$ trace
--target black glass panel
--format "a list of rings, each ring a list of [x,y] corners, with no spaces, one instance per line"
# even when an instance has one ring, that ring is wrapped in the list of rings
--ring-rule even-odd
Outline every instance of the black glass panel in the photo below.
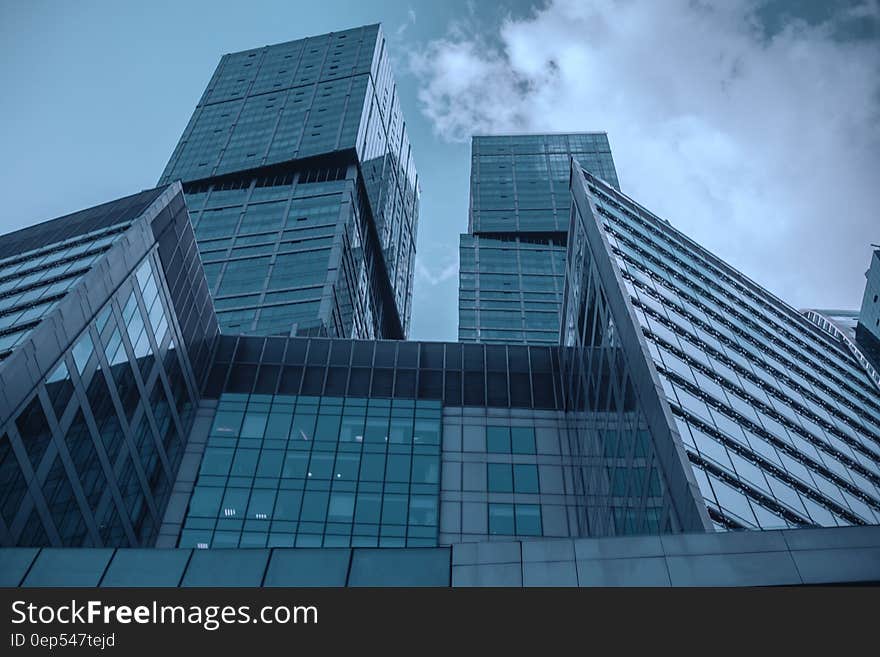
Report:
[[[445,375],[444,396],[444,404],[451,406],[460,406],[462,403],[462,376],[460,372],[454,371],[447,371]]]
[[[327,377],[325,385],[325,394],[329,396],[344,396],[346,392],[349,371],[347,367],[330,367],[327,371]]]
[[[329,341],[323,340],[311,340],[309,344],[308,357],[308,365],[322,365],[326,364],[329,351]]]
[[[420,365],[421,368],[442,369],[444,365],[444,344],[424,343],[420,345],[421,356]]]
[[[285,354],[285,364],[300,365],[304,364],[307,345],[308,344],[306,340],[298,339],[292,339],[287,342],[287,348]]]
[[[485,378],[482,371],[474,372],[468,372],[464,373],[464,405],[469,406],[480,406],[485,404]]]
[[[33,467],[36,470],[51,440],[52,435],[38,396],[35,395],[15,421],[23,444]]]
[[[375,359],[375,367],[394,367],[395,352],[396,342],[376,342]]]
[[[301,394],[314,395],[318,395],[322,394],[325,374],[326,371],[324,367],[306,367],[305,374],[302,385]]]
[[[351,343],[347,341],[337,340],[332,343],[330,359],[330,365],[339,366],[347,367],[349,363],[351,355]]]
[[[488,370],[501,371],[507,371],[507,362],[506,347],[498,345],[486,345],[486,366]]]
[[[355,396],[364,397],[369,395],[371,375],[371,370],[367,368],[352,368],[350,375],[348,396]]]
[[[398,348],[397,363],[397,368],[415,368],[418,364],[418,354],[419,352],[417,344],[408,342],[400,342],[396,344]]]
[[[393,389],[393,370],[375,368],[373,375],[373,379],[371,393],[373,397],[391,397]]]
[[[248,363],[256,363],[260,362],[260,358],[263,350],[264,338],[248,337],[242,337],[239,341],[238,349],[235,356],[235,362]]]
[[[266,363],[280,363],[283,355],[286,342],[286,340],[281,338],[270,338],[266,340],[262,357],[261,362]]]
[[[426,370],[419,371],[419,380],[418,397],[422,399],[442,399],[443,395],[443,375],[442,371]]]
[[[463,344],[464,352],[464,369],[474,371],[484,371],[484,362],[483,345],[475,344]]]
[[[396,370],[396,379],[394,393],[395,397],[406,398],[411,398],[415,397],[416,372],[413,370]]]
[[[365,341],[353,342],[352,366],[363,366],[368,367],[372,365],[373,361],[373,355],[374,343]]]
[[[5,434],[0,437],[0,514],[6,522],[7,526],[11,525],[27,488],[26,483],[17,459],[10,443],[8,436]]]
[[[254,392],[258,394],[274,394],[276,389],[281,368],[277,365],[262,365],[259,370],[255,387]]]
[[[231,369],[229,380],[227,386],[227,391],[235,393],[250,393],[252,389],[256,376],[257,368],[255,365],[248,365],[234,364]]]

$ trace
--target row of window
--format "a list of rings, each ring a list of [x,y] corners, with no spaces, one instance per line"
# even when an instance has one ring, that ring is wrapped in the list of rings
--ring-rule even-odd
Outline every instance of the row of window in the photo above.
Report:
[[[660,272],[673,288],[672,281],[680,281],[680,267],[692,269],[701,295],[700,300],[737,325],[747,334],[766,335],[769,346],[791,353],[795,359],[809,358],[830,367],[827,374],[840,383],[841,393],[850,398],[858,406],[860,402],[847,394],[850,389],[865,403],[877,409],[877,403],[873,399],[873,388],[863,372],[848,353],[826,336],[822,341],[816,335],[822,333],[816,328],[808,329],[809,321],[787,309],[779,310],[771,296],[760,297],[752,288],[741,283],[725,269],[712,263],[696,249],[680,246],[669,233],[647,225],[644,220],[630,217],[631,213],[620,209],[629,218],[625,220],[603,207],[599,211],[616,225],[626,230],[629,236],[616,235],[623,239],[635,239],[637,247],[649,254],[653,268],[660,262]],[[870,389],[871,394],[866,396],[863,391],[851,388],[856,381],[862,389]],[[615,229],[606,226],[610,236],[615,235]],[[600,199],[606,198],[601,192],[595,191]],[[693,282],[688,279],[685,286],[693,287]],[[617,203],[609,202],[610,207],[620,207]],[[649,235],[641,234],[644,229]]]

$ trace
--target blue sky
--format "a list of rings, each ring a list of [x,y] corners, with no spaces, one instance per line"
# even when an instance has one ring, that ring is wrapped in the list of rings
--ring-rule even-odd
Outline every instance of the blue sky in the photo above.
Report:
[[[258,2],[53,2],[0,0],[0,196],[0,233],[154,186],[221,54],[378,21],[384,25],[422,186],[412,338],[455,340],[457,323],[457,243],[467,224],[469,133],[504,131],[608,130],[623,190],[796,306],[858,307],[871,241],[880,241],[876,171],[880,171],[880,59],[877,0],[834,3],[733,0],[723,3],[666,2],[558,1],[533,7],[527,2]]]

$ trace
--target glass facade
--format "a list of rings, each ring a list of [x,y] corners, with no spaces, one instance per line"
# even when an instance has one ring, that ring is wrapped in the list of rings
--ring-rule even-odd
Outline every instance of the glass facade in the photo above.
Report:
[[[361,341],[294,338],[221,336],[202,394],[214,400],[224,393],[303,395],[312,396],[434,400],[447,407],[563,410],[565,404],[559,376],[559,351],[558,347],[391,341]]]
[[[3,545],[150,547],[155,541],[184,450],[199,394],[189,355],[202,356],[194,336],[195,316],[182,322],[176,311],[170,283],[190,283],[181,268],[186,240],[180,241],[175,228],[189,231],[189,245],[194,247],[179,185],[72,215],[80,220],[63,226],[64,233],[76,226],[83,233],[28,253],[17,270],[22,281],[36,281],[33,270],[54,271],[67,284],[66,293],[0,365],[6,407],[0,419],[0,537]],[[50,239],[58,223],[48,222],[12,235],[10,241]],[[176,246],[170,256],[177,264],[166,271],[163,247],[170,233]],[[30,359],[41,371],[30,380],[20,361]],[[192,302],[193,293],[190,289],[182,296]],[[170,207],[177,208],[175,223]]]
[[[565,344],[576,344],[584,316],[592,312],[591,296],[585,287],[582,263],[589,258],[606,259],[610,267],[598,276],[600,297],[619,297],[622,304],[616,322],[634,321],[640,333],[641,352],[649,359],[709,513],[717,528],[746,529],[877,524],[880,517],[880,394],[864,368],[841,340],[821,328],[601,180],[577,168],[573,177],[573,221],[578,234],[569,253],[572,285],[566,291]]]
[[[506,535],[553,535],[578,535],[577,523],[569,530],[566,505],[573,508],[584,501],[573,492],[566,496],[562,486],[565,428],[557,349],[552,347],[222,336],[202,393],[210,403],[210,421],[186,505],[168,527],[178,527],[179,547],[262,546],[416,546],[447,544],[461,540],[462,513],[461,495],[471,496],[464,508],[465,539],[489,538],[490,504],[514,504],[510,512],[521,520]],[[508,433],[506,446],[473,439],[476,414],[488,411],[524,415]],[[493,463],[507,464],[517,483],[516,496],[487,488],[487,454]],[[454,479],[464,461],[467,474],[479,462],[482,487]],[[544,495],[537,489],[540,459]],[[507,421],[498,417],[494,431],[501,432]],[[548,520],[542,524],[542,502]],[[475,512],[482,519],[470,525]],[[463,452],[461,434],[467,435]]]
[[[578,133],[572,134],[477,136],[472,139],[469,233],[460,236],[459,340],[469,342],[559,344],[559,315],[564,277],[570,200],[569,189],[570,157],[575,156],[588,169],[617,187],[618,183],[607,135],[603,133]]]
[[[0,360],[5,359],[58,304],[66,294],[110,247],[129,225],[127,221],[111,223],[127,214],[133,217],[156,197],[156,192],[152,191],[90,209],[43,225],[39,239],[30,231],[24,230],[5,237],[5,243],[0,249]],[[94,229],[81,232],[71,230],[71,226],[80,226],[86,221],[96,225]],[[110,221],[101,221],[101,217],[110,217]]]
[[[564,284],[566,246],[564,238],[530,239],[526,237],[514,237],[509,240],[494,239],[467,234],[460,237],[459,339],[463,341],[477,341],[488,343],[506,343],[557,344],[559,334],[559,312]]]
[[[669,486],[682,481],[682,463],[675,458],[663,460],[657,448],[672,446],[672,438],[668,424],[657,416],[658,397],[640,366],[639,353],[628,340],[601,281],[600,263],[593,257],[582,232],[574,231],[570,245],[569,272],[566,282],[566,348],[562,352],[563,375],[568,407],[580,412],[581,418],[572,434],[575,449],[586,461],[581,480],[590,535],[606,535],[679,531],[681,526],[698,530],[702,521],[686,486]]]
[[[880,372],[880,249],[874,249],[872,256],[870,266],[866,274],[866,285],[855,329],[856,339],[859,349],[870,362],[876,371]]]
[[[569,190],[570,158],[574,157],[588,170],[618,189],[619,185],[606,132],[590,133],[474,136],[472,140],[469,232],[473,234],[492,233],[551,233],[568,231],[570,199]]]
[[[446,407],[443,416],[443,434],[440,538],[443,544],[496,540],[504,538],[550,536],[578,536],[577,511],[582,502],[573,489],[571,476],[580,464],[571,457],[568,440],[569,423],[565,412],[517,409],[499,413],[476,413],[469,409]]]
[[[180,547],[265,547],[432,546],[437,544],[440,449],[440,411],[438,402],[395,399],[269,395],[247,395],[228,393],[221,395],[180,540]]]
[[[880,340],[880,247],[873,251],[869,268],[866,273],[866,284],[859,316],[859,323],[872,334],[875,339]]]
[[[856,340],[856,329],[859,319],[859,313],[856,311],[849,311],[837,309],[827,310],[813,310],[814,312],[824,316],[838,330],[845,334],[850,340]],[[808,311],[803,311],[809,318]]]
[[[0,553],[0,584],[143,585],[138,564],[152,563],[163,585],[260,584],[590,584],[622,573],[595,540],[627,535],[613,550],[637,552],[639,583],[695,582],[682,554],[719,558],[717,572],[731,574],[737,562],[711,553],[716,530],[730,553],[745,552],[729,530],[788,529],[765,534],[759,550],[779,552],[786,566],[729,575],[737,583],[802,583],[817,560],[793,567],[803,527],[848,527],[837,537],[880,522],[880,340],[873,330],[880,268],[875,252],[861,313],[794,310],[621,193],[605,133],[477,136],[472,143],[469,228],[460,241],[459,343],[407,342],[418,214],[418,182],[381,29],[372,25],[223,56],[164,172],[164,186],[13,233],[0,240],[0,546],[26,549]],[[70,553],[37,547],[121,548]],[[851,545],[877,544],[875,533],[860,533]],[[877,571],[859,563],[856,580]]]
[[[380,252],[375,247],[365,194],[358,194],[358,174],[355,166],[332,166],[289,173],[242,177],[223,190],[212,184],[188,187],[187,203],[221,329],[234,334],[329,335],[369,338],[400,336],[399,318],[388,300],[392,298]]]
[[[687,526],[670,503],[663,474],[646,440],[647,424],[633,421],[633,400],[625,401],[615,389],[604,394],[604,414],[586,406],[570,412],[563,380],[560,347],[222,336],[202,396],[215,401],[189,499],[179,518],[179,546],[318,546],[450,544],[503,538],[591,536],[657,532]],[[380,495],[402,503],[407,494],[407,522],[400,523],[402,507],[394,507],[376,523],[358,520],[358,508],[376,509]],[[616,434],[612,454],[596,453],[597,437]],[[249,509],[256,499],[260,509]]]
[[[182,179],[210,279],[221,287],[212,288],[221,325],[226,332],[265,335],[321,335],[352,338],[403,338],[408,333],[418,217],[418,179],[380,26],[371,25],[223,56],[159,182]]]

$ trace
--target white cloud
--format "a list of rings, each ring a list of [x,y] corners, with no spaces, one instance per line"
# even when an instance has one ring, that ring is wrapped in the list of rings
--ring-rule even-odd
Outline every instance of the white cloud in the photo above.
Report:
[[[834,20],[817,26],[791,20],[781,32],[766,36],[755,16],[755,1],[729,0],[716,5],[694,0],[657,2],[556,0],[523,19],[505,19],[490,40],[459,23],[412,58],[412,68],[421,78],[420,99],[423,111],[443,138],[460,141],[477,132],[606,130],[609,136],[623,191],[795,306],[859,306],[870,253],[869,242],[880,240],[880,50],[876,41],[843,41],[836,37]],[[878,15],[877,1],[839,11],[839,20]]]
[[[417,278],[423,280],[433,287],[449,280],[458,275],[458,261],[453,261],[441,266],[437,269],[433,270],[428,267],[421,258],[417,258],[415,266],[416,274]]]
[[[407,20],[399,25],[396,30],[396,34],[399,38],[404,34],[410,25],[414,25],[416,22],[416,13],[414,9],[408,7],[407,14]]]

